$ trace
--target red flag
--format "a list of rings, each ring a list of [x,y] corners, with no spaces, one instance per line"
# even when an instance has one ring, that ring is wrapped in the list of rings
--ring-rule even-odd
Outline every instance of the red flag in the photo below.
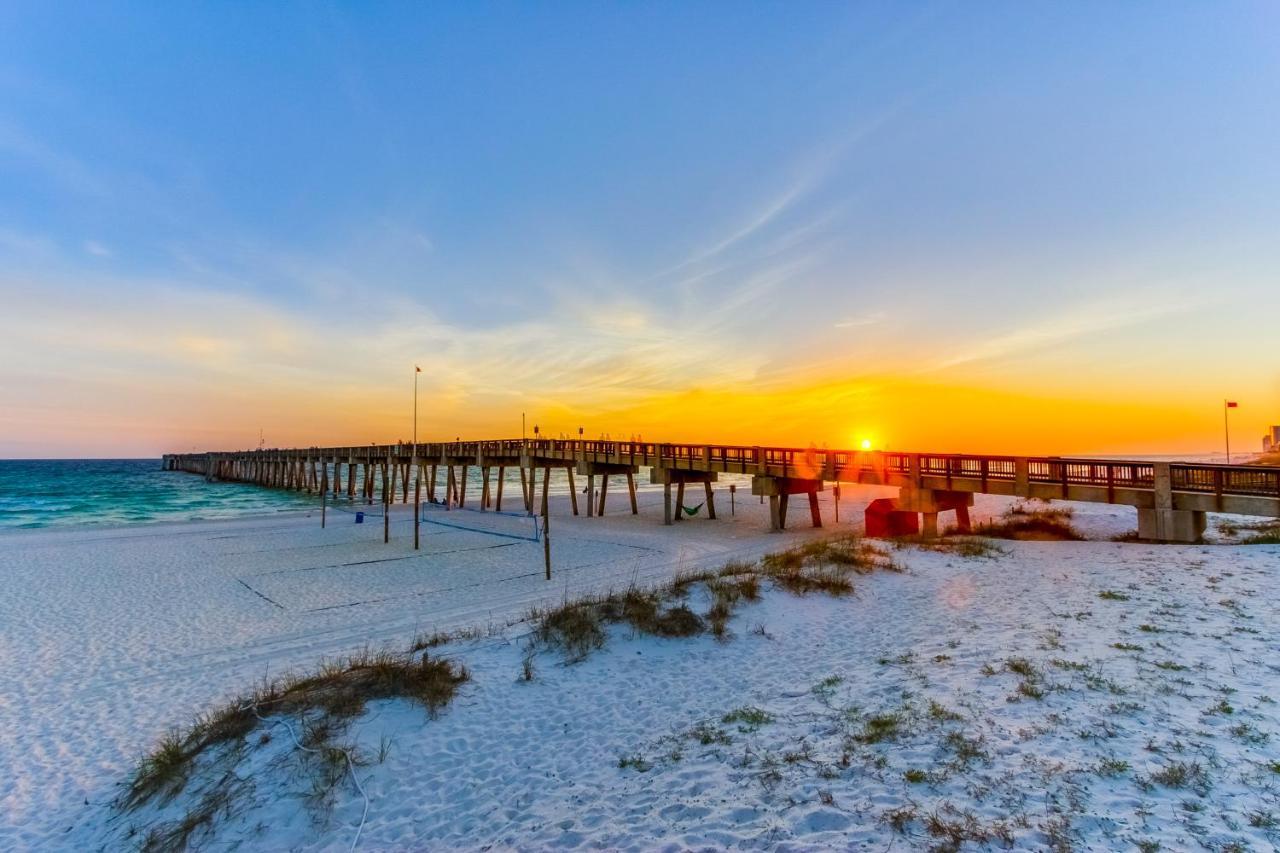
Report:
[[[415,365],[415,372],[419,373],[421,372],[421,368],[420,367]],[[1235,404],[1230,404],[1233,405]]]
[[[1238,407],[1238,403],[1234,401],[1225,401],[1226,408],[1234,408]]]

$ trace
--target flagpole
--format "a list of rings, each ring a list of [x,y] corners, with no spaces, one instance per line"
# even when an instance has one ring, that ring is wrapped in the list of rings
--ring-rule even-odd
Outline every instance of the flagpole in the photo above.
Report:
[[[1230,406],[1228,401],[1224,398],[1224,404],[1223,408],[1224,414],[1224,430],[1226,449],[1227,464],[1231,465],[1231,459],[1229,437],[1229,420],[1228,415]]]
[[[421,368],[415,365],[414,382],[414,401],[413,424],[413,443],[416,449],[417,439],[418,385],[418,378]]]

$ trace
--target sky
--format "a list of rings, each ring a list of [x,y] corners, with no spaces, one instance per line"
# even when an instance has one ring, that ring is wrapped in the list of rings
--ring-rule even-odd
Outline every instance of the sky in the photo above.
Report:
[[[1028,454],[1206,453],[1224,448],[1223,399],[1232,398],[1232,449],[1253,449],[1280,413],[1280,11],[1277,3],[974,3],[63,3],[0,3],[0,457],[142,457],[177,451],[411,440],[418,364],[418,439],[514,437],[529,432],[688,441]]]

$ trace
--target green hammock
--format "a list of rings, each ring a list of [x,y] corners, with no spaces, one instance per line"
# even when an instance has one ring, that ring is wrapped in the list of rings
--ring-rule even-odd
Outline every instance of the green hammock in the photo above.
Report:
[[[681,505],[680,508],[687,515],[691,517],[695,516],[700,510],[704,504],[701,503],[696,506],[691,508]]]

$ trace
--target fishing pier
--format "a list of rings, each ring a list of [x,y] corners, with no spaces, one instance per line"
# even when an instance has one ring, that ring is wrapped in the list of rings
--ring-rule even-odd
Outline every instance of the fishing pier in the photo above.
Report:
[[[512,467],[520,473],[519,507],[531,513],[546,511],[551,472],[562,469],[568,480],[572,514],[582,512],[574,476],[587,479],[585,515],[604,514],[610,481],[626,484],[632,514],[638,514],[636,479],[647,467],[651,483],[663,485],[665,525],[679,521],[687,487],[702,488],[710,520],[716,518],[715,485],[720,474],[751,475],[751,493],[769,499],[771,529],[785,530],[792,496],[806,499],[812,526],[823,526],[817,495],[831,485],[897,487],[898,497],[873,500],[866,512],[866,532],[871,536],[937,535],[939,514],[954,513],[957,528],[967,530],[975,493],[1135,506],[1140,539],[1165,542],[1196,542],[1205,532],[1207,512],[1280,518],[1280,467],[1042,457],[919,453],[652,442],[556,439],[502,440],[170,454],[163,457],[163,468],[223,480],[372,501],[380,488],[385,502],[409,501],[412,482],[424,484],[427,500],[465,508],[468,501],[468,469],[480,472],[476,508],[502,510],[505,475]]]

